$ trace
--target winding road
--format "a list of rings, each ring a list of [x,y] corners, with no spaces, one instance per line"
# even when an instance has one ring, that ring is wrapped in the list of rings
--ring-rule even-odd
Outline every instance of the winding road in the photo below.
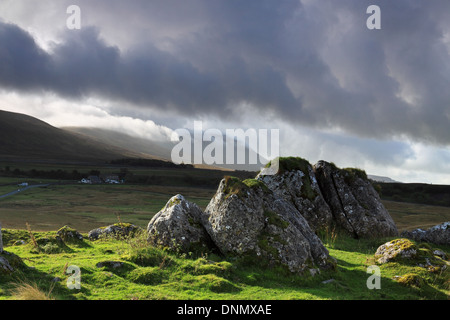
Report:
[[[32,185],[22,188],[3,195],[0,195],[0,199],[1,199],[15,195],[21,192],[25,191],[29,189],[41,187],[46,187],[50,185],[51,184],[38,184],[36,185]]]

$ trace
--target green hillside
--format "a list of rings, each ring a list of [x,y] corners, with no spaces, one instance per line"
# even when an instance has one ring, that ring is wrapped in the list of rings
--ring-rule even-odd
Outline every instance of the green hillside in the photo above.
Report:
[[[22,114],[0,111],[0,159],[7,160],[44,160],[77,161],[102,161],[124,157],[138,157],[142,156],[141,154],[111,145],[106,144],[81,134],[71,132],[56,128],[44,122],[32,117]]]

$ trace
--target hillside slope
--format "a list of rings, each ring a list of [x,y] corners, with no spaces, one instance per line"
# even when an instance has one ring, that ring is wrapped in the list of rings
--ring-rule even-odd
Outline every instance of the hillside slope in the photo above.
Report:
[[[97,140],[104,144],[113,145],[117,147],[129,150],[136,153],[145,154],[149,157],[162,160],[166,160],[170,159],[171,151],[171,145],[157,142],[152,140],[136,137],[116,131],[91,127],[62,127],[63,130],[76,134],[87,136],[92,139]]]
[[[56,128],[40,120],[27,115],[3,111],[0,110],[0,159],[5,160],[53,160],[76,161],[102,161],[119,158],[128,157],[143,157],[145,155],[112,145],[107,144],[84,135]]]

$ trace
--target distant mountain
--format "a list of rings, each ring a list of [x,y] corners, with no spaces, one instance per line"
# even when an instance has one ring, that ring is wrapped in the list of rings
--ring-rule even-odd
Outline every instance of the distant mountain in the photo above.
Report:
[[[160,141],[141,138],[132,136],[121,132],[97,128],[85,127],[65,127],[61,129],[84,135],[104,143],[115,145],[115,146],[128,149],[134,152],[145,154],[149,157],[157,159],[171,161],[171,153],[176,143],[171,141]],[[193,167],[205,169],[234,170],[259,171],[262,165],[236,164],[216,164],[214,165],[198,164]],[[202,150],[204,150],[207,145],[212,142],[202,142]],[[237,153],[237,143],[235,143],[234,148],[235,158]],[[226,140],[222,141],[224,146],[223,153],[225,155]],[[191,150],[193,153],[194,147],[194,143],[192,140]],[[247,147],[244,152],[248,155],[249,151]]]
[[[128,157],[139,158],[148,158],[149,155],[137,152],[112,144],[105,143],[98,139],[94,139],[86,135],[57,128],[31,116],[17,113],[2,111],[0,109],[0,160],[37,160],[60,161],[105,161],[120,158]]]
[[[386,183],[398,183],[398,181],[396,181],[388,177],[373,175],[368,175],[368,178],[374,181]]]
[[[170,142],[164,142],[153,140],[136,137],[127,134],[112,130],[89,127],[64,127],[60,129],[70,132],[83,135],[100,142],[104,144],[113,145],[120,148],[126,149],[139,154],[146,155],[147,158],[153,158],[161,160],[169,160],[171,155],[171,147]]]

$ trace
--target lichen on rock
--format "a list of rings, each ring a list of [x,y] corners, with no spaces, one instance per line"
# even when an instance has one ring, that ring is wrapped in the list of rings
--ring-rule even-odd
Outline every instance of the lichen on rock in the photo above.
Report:
[[[441,224],[432,227],[426,230],[421,229],[417,229],[410,231],[406,231],[402,232],[401,236],[417,241],[428,242],[436,244],[446,245],[450,245],[450,220]]]
[[[278,197],[261,182],[255,183],[250,187],[239,189],[245,193],[240,194],[229,186],[230,180],[223,178],[215,195],[211,200],[205,211],[206,217],[205,228],[218,248],[223,254],[239,256],[248,255],[255,255],[273,263],[278,263],[285,266],[292,272],[302,273],[307,269],[316,267],[327,268],[333,267],[333,262],[319,238],[313,232],[305,219],[292,204],[283,199]],[[234,185],[241,185],[236,181],[232,181]]]
[[[368,179],[364,171],[357,169],[339,169],[334,164],[323,161],[319,161],[314,167],[314,170],[323,195],[330,208],[333,215],[333,219],[338,227],[346,231],[356,238],[369,238],[392,237],[399,235],[395,223],[389,213],[383,205],[379,196]]]
[[[322,229],[326,229],[332,222],[333,217],[330,209],[323,197],[313,170],[312,166],[307,160],[297,157],[281,157],[279,160],[279,170],[277,174],[273,175],[267,175],[262,172],[257,175],[256,179],[261,181],[272,191],[278,196],[293,204],[294,206],[308,222],[313,231],[318,231]]]
[[[407,239],[395,239],[380,246],[377,250],[375,254],[375,258],[377,262],[381,264],[402,259],[410,259],[415,258],[418,254],[418,249],[416,245]]]
[[[141,228],[129,223],[117,223],[104,227],[102,227],[91,230],[88,234],[88,238],[92,241],[100,239],[104,237],[122,238],[130,236],[139,231]]]
[[[170,199],[161,211],[158,212],[150,221],[147,228],[147,238],[149,242],[154,245],[187,252],[200,249],[209,250],[213,247],[208,234],[203,226],[203,211],[194,203],[187,201],[182,195],[178,194]]]

